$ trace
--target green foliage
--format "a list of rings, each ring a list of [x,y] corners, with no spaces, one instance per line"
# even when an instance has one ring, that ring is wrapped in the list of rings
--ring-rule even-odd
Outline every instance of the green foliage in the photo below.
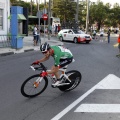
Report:
[[[99,0],[95,3],[91,3],[89,9],[89,26],[92,26],[92,24],[97,24],[99,30],[101,27],[106,26],[111,27],[109,26],[117,27],[120,23],[120,5],[118,3],[114,4],[113,8],[111,8],[111,6],[108,2],[105,6],[101,0]],[[76,2],[71,2],[71,0],[53,0],[52,16],[53,15],[55,17],[59,17],[61,21],[68,22],[73,21],[75,19],[76,9]],[[11,1],[11,5],[15,5],[25,7],[27,7],[29,11],[29,14],[34,15],[36,15],[37,11],[37,6],[34,2],[34,0],[29,1],[31,2],[27,2],[20,0],[9,0]],[[85,1],[79,4],[79,12],[78,18],[80,22],[80,24],[78,25],[86,26],[86,1]],[[46,6],[43,5],[45,4],[40,4],[39,7],[40,10],[43,10],[44,7],[46,8],[48,8],[48,4],[47,2]]]
[[[73,20],[73,19],[75,16],[76,11],[76,7],[75,3],[73,3],[69,0],[55,0],[54,4],[54,8],[52,9],[53,11],[53,15],[54,17],[58,17],[63,21],[69,21]]]

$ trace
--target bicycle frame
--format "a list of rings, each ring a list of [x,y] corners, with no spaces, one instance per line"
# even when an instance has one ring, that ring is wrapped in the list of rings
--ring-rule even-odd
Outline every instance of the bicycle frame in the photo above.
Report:
[[[63,78],[64,78],[70,82],[71,82],[71,81],[67,75],[66,74],[67,69],[68,65],[67,65],[64,67],[59,69],[59,73],[60,71],[61,73],[60,77],[63,82]],[[46,76],[52,80],[52,82],[55,82],[56,78],[55,75],[48,74],[50,75]],[[44,78],[40,76],[36,81],[38,83],[40,83],[43,79]],[[32,66],[30,66],[31,69],[35,71],[36,69]],[[60,84],[63,85],[67,85],[71,83],[62,83],[64,84]],[[49,71],[51,70],[46,70]]]
[[[59,69],[59,72],[61,72],[60,78],[63,80],[63,78],[67,79],[70,83],[71,81],[66,74],[67,69],[68,65],[67,65],[64,67]],[[55,78],[56,80],[55,76],[56,75],[48,75],[49,78],[54,81]],[[49,71],[51,70],[46,70]]]

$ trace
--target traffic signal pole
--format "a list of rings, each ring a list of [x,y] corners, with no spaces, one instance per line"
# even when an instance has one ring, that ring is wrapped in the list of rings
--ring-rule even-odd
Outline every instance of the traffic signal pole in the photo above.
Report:
[[[41,44],[41,40],[40,35],[40,12],[39,8],[40,0],[37,1],[38,12],[38,16],[39,18],[38,18],[39,30],[38,35],[39,33],[39,47]]]
[[[86,22],[86,34],[88,32],[89,22],[89,0],[85,1],[87,2],[87,9]]]
[[[50,23],[51,11],[51,0],[49,0],[49,4],[48,13],[48,40],[50,40]]]
[[[78,25],[78,17],[79,5],[79,0],[77,0],[77,4],[76,17],[76,22]]]

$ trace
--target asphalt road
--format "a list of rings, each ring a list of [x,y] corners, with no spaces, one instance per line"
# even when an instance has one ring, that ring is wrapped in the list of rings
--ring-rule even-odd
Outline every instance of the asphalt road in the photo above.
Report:
[[[116,41],[113,37],[110,44],[103,42],[97,41],[93,41],[89,44],[76,44],[69,42],[64,42],[65,46],[69,48],[72,52],[76,61],[70,65],[69,64],[68,70],[75,69],[80,71],[82,75],[82,80],[80,85],[74,90],[70,92],[65,93],[56,88],[51,88],[51,83],[50,81],[48,87],[44,93],[39,96],[35,98],[31,99],[26,98],[21,95],[20,90],[21,85],[25,79],[34,74],[38,73],[31,70],[29,67],[32,62],[42,57],[42,53],[34,51],[30,52],[17,54],[3,57],[0,57],[0,68],[1,66],[0,73],[0,119],[3,120],[46,120],[56,120],[60,117],[60,120],[110,120],[108,119],[115,120],[120,120],[120,113],[94,113],[78,112],[74,112],[80,104],[85,103],[105,103],[105,102],[109,103],[119,104],[120,102],[119,92],[120,93],[118,89],[112,91],[102,90],[97,90],[93,92],[75,106],[73,104],[74,101],[83,95],[88,91],[95,85],[103,79],[110,74],[114,74],[116,76],[120,78],[120,58],[116,58],[115,56],[118,52],[118,49],[113,47],[113,45]],[[45,62],[45,64],[49,69],[53,63],[52,57],[49,61]],[[72,104],[74,107],[69,110],[64,109]],[[64,114],[58,114],[61,112],[67,112]]]

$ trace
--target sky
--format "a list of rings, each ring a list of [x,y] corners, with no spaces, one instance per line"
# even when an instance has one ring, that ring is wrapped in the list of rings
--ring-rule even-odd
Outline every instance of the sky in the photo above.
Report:
[[[102,2],[106,4],[107,3],[109,3],[113,5],[115,3],[119,3],[120,5],[120,0],[101,0]],[[96,2],[97,2],[97,0],[91,0],[89,1]],[[44,0],[38,0],[41,2],[39,3],[46,1]],[[26,1],[31,1],[29,0],[23,0]],[[50,0],[45,0],[48,1]],[[33,0],[35,1],[37,0]]]
[[[113,3],[117,3],[120,4],[120,0],[101,0],[104,4],[109,3],[113,5],[115,4]],[[89,1],[95,2],[98,0],[91,0]]]

